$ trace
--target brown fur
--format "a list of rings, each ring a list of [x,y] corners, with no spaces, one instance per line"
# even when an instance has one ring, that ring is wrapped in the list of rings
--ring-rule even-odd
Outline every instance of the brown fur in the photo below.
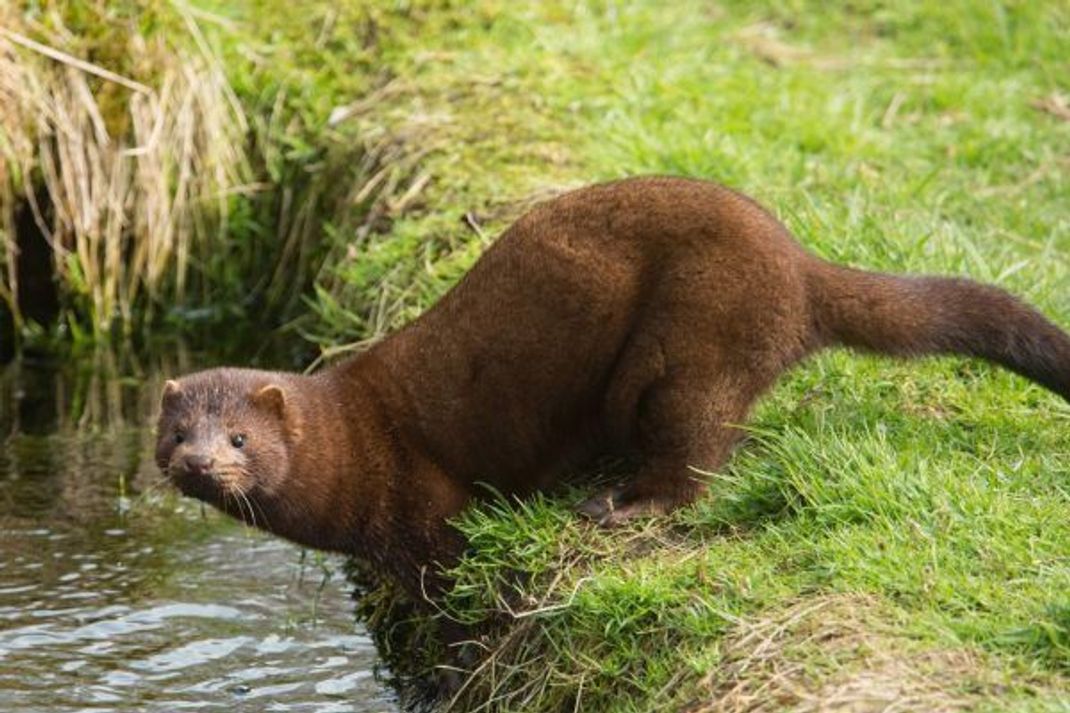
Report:
[[[729,455],[753,402],[785,370],[819,348],[838,344],[901,356],[956,352],[981,357],[1015,370],[1070,400],[1070,338],[1037,312],[1001,290],[960,279],[895,277],[838,267],[807,254],[778,222],[751,200],[714,183],[674,178],[644,178],[592,186],[542,204],[517,221],[454,288],[420,318],[356,357],[309,376],[221,368],[189,376],[167,388],[159,428],[158,462],[183,490],[250,522],[308,546],[357,554],[397,577],[415,595],[439,589],[440,580],[420,578],[424,566],[453,561],[465,543],[446,523],[489,484],[502,493],[520,495],[552,486],[568,466],[600,453],[638,454],[642,464],[633,479],[584,503],[582,512],[604,524],[672,509],[698,498],[705,486],[688,466],[717,470]],[[227,439],[238,431],[248,436],[243,448],[235,449]],[[184,429],[186,441],[174,444],[175,429]],[[210,459],[189,467],[189,455]]]

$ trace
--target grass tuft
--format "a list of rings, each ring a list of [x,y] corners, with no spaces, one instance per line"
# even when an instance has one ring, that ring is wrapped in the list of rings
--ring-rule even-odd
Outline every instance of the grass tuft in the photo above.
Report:
[[[417,156],[398,136],[361,136],[335,116],[359,113],[348,101],[375,84],[368,72],[358,72],[359,81],[341,81],[308,95],[306,65],[333,46],[373,56],[372,38],[350,38],[350,23],[365,21],[370,9],[356,6],[324,16],[291,8],[287,32],[313,32],[318,45],[296,57],[287,56],[293,38],[276,35],[269,19],[285,9],[250,2],[224,8],[234,19],[207,8],[158,0],[78,0],[68,3],[15,3],[0,10],[0,298],[18,333],[51,329],[63,338],[122,336],[165,324],[182,330],[197,322],[257,321],[270,328],[306,312],[312,285],[325,266],[362,250],[362,243],[416,203],[429,177],[412,174]],[[23,312],[35,313],[33,286],[52,281],[59,296],[59,315],[34,316],[41,324],[28,325]],[[22,258],[36,240],[50,265],[33,269]],[[330,274],[323,274],[324,296],[336,285]]]

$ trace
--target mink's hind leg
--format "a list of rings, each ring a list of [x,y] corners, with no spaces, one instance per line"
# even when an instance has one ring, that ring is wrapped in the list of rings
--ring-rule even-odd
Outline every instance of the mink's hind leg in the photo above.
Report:
[[[646,389],[638,400],[636,434],[644,463],[634,478],[624,484],[598,493],[580,506],[579,512],[603,526],[610,526],[637,516],[663,514],[696,500],[707,489],[704,477],[696,469],[704,471],[716,470],[723,464],[744,432],[740,427],[757,393],[753,373],[736,380],[724,372],[700,373],[691,369],[659,380]]]

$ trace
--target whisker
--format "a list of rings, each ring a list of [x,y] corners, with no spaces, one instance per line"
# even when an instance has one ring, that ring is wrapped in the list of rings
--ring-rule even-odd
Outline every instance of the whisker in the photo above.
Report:
[[[228,485],[221,485],[221,489],[225,495],[233,496],[236,508],[238,512],[238,518],[242,523],[247,533],[249,528],[249,524],[245,516],[245,510],[240,495],[240,490],[239,490]]]
[[[255,506],[260,512],[264,522],[264,528],[269,531],[274,531],[271,526],[268,518],[262,504],[257,501],[255,497],[255,493],[246,492],[247,498],[251,506]]]
[[[265,508],[262,503],[257,500],[254,495],[250,495],[253,502],[260,510],[266,526],[269,531],[274,532],[276,531],[274,527],[270,522]]]
[[[254,528],[257,526],[255,513],[251,504],[245,492],[241,488],[236,488],[235,491],[240,499],[244,502],[249,512],[251,524]]]

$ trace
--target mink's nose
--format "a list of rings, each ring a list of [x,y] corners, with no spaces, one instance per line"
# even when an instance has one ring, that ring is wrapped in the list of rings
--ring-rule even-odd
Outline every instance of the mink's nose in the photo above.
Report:
[[[214,459],[203,455],[187,455],[184,460],[184,464],[186,469],[190,474],[201,477],[208,476],[214,463]]]

